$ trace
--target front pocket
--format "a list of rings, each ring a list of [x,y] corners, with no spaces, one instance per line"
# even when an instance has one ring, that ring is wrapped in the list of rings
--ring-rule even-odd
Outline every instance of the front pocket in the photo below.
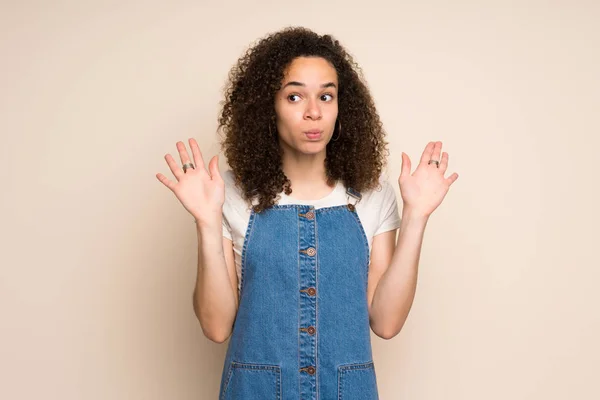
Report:
[[[221,394],[221,400],[252,400],[256,399],[277,400],[281,400],[281,370],[279,366],[273,365],[242,363],[232,361],[230,364],[224,388]]]
[[[378,400],[378,393],[374,365],[372,361],[365,363],[341,365],[338,369],[338,400]]]

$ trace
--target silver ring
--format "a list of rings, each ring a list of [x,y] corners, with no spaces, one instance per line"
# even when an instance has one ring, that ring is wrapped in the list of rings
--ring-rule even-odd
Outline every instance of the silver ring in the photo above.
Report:
[[[433,160],[429,160],[428,165],[429,165],[433,163],[435,163],[437,168],[439,168],[439,161],[435,160],[431,159]]]
[[[188,168],[196,169],[195,168],[195,167],[193,163],[187,163],[183,164],[183,169],[184,173],[186,172]]]

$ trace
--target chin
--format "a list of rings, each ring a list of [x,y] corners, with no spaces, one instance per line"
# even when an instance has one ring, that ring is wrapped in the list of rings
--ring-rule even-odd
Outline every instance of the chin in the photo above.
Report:
[[[318,148],[305,149],[304,151],[300,150],[303,153],[309,155],[314,155],[322,153],[326,151],[326,150],[325,146],[321,146]]]
[[[294,143],[293,145],[283,142],[283,151],[289,151],[293,153],[300,153],[306,155],[313,155],[325,152],[327,143],[325,140],[309,142]]]

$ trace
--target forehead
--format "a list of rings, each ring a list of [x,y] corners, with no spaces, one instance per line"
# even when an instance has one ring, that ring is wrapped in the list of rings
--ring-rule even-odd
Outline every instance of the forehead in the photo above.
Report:
[[[291,81],[297,81],[308,85],[312,84],[319,85],[323,83],[333,82],[337,84],[337,73],[334,67],[326,59],[319,57],[298,57],[291,62],[284,72],[284,83]]]

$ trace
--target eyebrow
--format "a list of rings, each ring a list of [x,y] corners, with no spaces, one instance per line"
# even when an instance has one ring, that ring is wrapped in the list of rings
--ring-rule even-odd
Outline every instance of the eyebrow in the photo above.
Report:
[[[284,85],[282,89],[288,86],[299,86],[303,87],[307,86],[303,83],[296,81],[290,81]],[[337,88],[334,82],[329,82],[321,85],[321,88],[325,88],[332,87]]]

